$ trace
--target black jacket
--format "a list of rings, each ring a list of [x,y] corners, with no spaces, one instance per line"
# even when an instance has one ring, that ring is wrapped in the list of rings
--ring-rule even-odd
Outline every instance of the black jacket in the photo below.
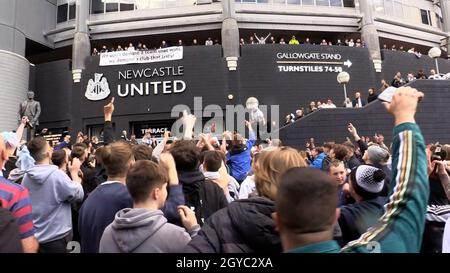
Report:
[[[192,172],[179,172],[179,179],[182,186],[186,204],[189,208],[193,207],[199,224],[201,225],[215,212],[227,206],[228,204],[224,192],[218,185],[213,182],[206,180],[203,174],[197,170]]]
[[[378,95],[374,93],[374,94],[368,96],[367,102],[370,103],[373,101],[377,100],[378,96]]]
[[[271,215],[275,210],[275,206],[274,202],[268,199],[260,197],[254,197],[254,198],[239,200],[230,203],[228,207],[219,211],[211,216],[206,222],[198,234],[191,241],[186,248],[186,252],[197,253],[282,253],[282,247],[280,238]]]
[[[112,123],[111,121],[105,121],[104,125],[103,134],[103,141],[105,146],[114,142],[113,130]]]
[[[347,160],[347,164],[348,168],[352,169],[357,167],[361,165],[362,164],[361,160],[357,159],[359,158],[355,156],[357,155],[354,155]]]
[[[384,211],[384,205],[386,202],[386,197],[379,197],[374,199],[362,201],[363,202],[342,206],[340,209],[340,216],[338,222],[342,232],[343,243],[346,244],[351,241],[358,239],[369,228],[377,224],[379,218],[383,215]]]
[[[358,103],[358,102],[355,98],[353,101],[352,99],[352,104],[355,109],[356,107]],[[363,108],[366,104],[367,106],[367,101],[361,98],[361,104]]]

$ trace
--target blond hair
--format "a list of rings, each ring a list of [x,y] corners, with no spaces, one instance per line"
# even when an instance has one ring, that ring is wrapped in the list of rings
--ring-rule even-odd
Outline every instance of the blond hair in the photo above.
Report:
[[[261,152],[255,167],[255,176],[256,188],[259,195],[260,196],[275,200],[281,176],[288,170],[295,167],[303,167],[307,166],[305,161],[297,150],[287,147],[282,147]]]

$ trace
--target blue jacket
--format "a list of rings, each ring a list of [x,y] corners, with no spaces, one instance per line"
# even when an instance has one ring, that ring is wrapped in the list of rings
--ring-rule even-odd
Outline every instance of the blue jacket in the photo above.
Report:
[[[322,165],[324,158],[325,160],[326,154],[324,153],[322,153],[318,155],[310,165],[310,167],[317,169],[322,169]]]
[[[33,218],[33,222],[36,229],[36,237],[39,243],[45,243],[63,238],[71,232],[72,228],[72,224],[71,203],[83,200],[84,194],[81,183],[71,181],[67,174],[60,170],[55,165],[37,165],[27,170],[23,180],[23,185],[28,188],[32,204]]]
[[[255,133],[251,130],[249,134],[249,139],[247,140],[246,147],[244,151],[238,154],[231,155],[229,151],[226,156],[227,160],[227,163],[230,169],[230,175],[236,179],[237,181],[241,182],[247,177],[247,173],[251,170],[251,149],[255,142]]]

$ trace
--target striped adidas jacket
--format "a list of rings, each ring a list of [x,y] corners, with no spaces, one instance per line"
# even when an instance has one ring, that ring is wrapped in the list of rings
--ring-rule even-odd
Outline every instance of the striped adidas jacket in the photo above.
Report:
[[[427,172],[427,162],[424,139],[417,124],[409,123],[404,123],[394,128],[392,171],[392,180],[395,186],[394,191],[385,207],[386,213],[381,217],[378,225],[370,229],[357,240],[349,243],[342,251],[345,252],[371,252],[370,246],[379,248],[382,253],[389,252],[414,253],[420,251],[422,236],[424,229],[429,192],[429,186]]]

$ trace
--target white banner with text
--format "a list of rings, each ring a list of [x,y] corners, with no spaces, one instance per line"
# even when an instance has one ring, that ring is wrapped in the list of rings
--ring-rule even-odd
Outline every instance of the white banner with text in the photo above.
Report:
[[[100,66],[108,66],[128,64],[141,63],[148,63],[170,61],[183,59],[183,47],[170,47],[161,49],[146,51],[120,51],[105,53],[100,53]]]

